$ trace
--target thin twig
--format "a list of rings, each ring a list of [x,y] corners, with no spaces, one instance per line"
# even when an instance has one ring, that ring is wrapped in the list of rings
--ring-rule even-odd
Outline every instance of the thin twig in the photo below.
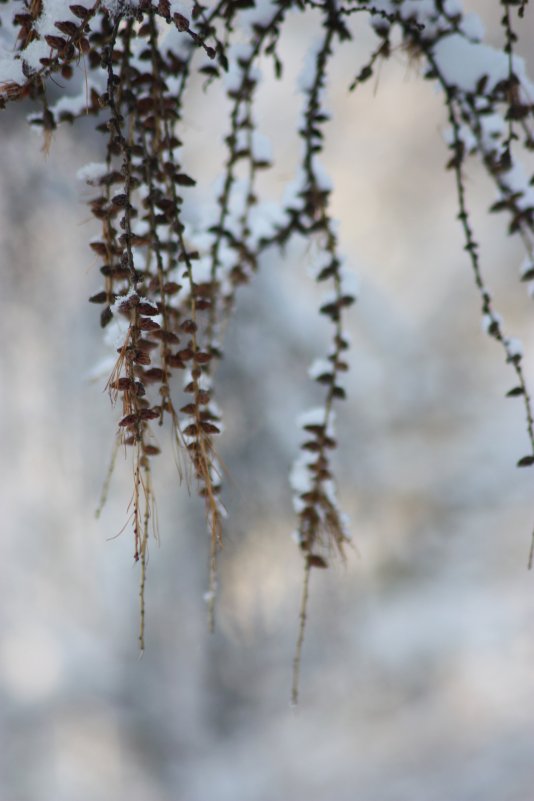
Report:
[[[299,630],[293,662],[291,698],[291,702],[294,706],[298,705],[302,653],[306,627],[311,567],[309,561],[306,559],[302,588],[299,618]]]

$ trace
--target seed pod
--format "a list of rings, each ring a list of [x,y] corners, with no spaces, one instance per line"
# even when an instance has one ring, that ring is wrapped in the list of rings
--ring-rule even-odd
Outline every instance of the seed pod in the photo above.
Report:
[[[199,390],[196,397],[197,401],[199,405],[203,405],[208,403],[210,399],[210,392],[206,390]]]
[[[118,425],[121,427],[130,427],[134,425],[138,422],[138,418],[137,414],[133,413],[125,416],[119,421]]]
[[[71,21],[63,21],[59,22],[55,22],[54,25],[59,31],[67,36],[72,37],[77,33],[78,29],[77,25]]]
[[[154,105],[154,101],[152,97],[147,96],[137,99],[136,104],[137,110],[140,115],[144,115],[153,109]]]
[[[88,55],[91,51],[91,47],[89,41],[86,37],[83,37],[78,40],[77,45],[79,49],[84,55]]]
[[[125,377],[121,377],[109,385],[112,389],[115,389],[120,391],[124,391],[130,389],[134,386],[134,382],[129,378]]]
[[[301,448],[308,451],[312,452],[316,452],[321,450],[321,448],[320,444],[316,441],[307,441],[301,445]]]
[[[157,315],[159,312],[158,308],[154,306],[150,303],[145,301],[140,301],[137,308],[138,308],[139,313],[144,315],[151,316]]]
[[[133,360],[136,364],[143,365],[149,365],[151,362],[150,356],[146,352],[141,350],[137,350],[134,355]]]
[[[154,349],[158,347],[158,343],[145,338],[141,338],[137,340],[137,347],[141,350],[145,351],[149,351]],[[152,336],[153,335],[159,332],[153,332]]]
[[[180,328],[183,332],[188,333],[193,333],[197,331],[198,326],[194,321],[190,319],[186,319],[185,321],[181,323]]]
[[[194,186],[197,182],[189,176],[183,173],[178,173],[180,174],[175,175],[174,179],[177,184],[183,186]]]
[[[330,317],[335,323],[339,318],[339,309],[337,301],[336,302],[328,303],[320,307],[319,311],[320,313]]]
[[[98,255],[103,256],[107,256],[107,247],[104,242],[97,241],[95,242],[91,242],[90,245],[91,249]]]
[[[178,351],[176,355],[180,357],[183,361],[187,361],[192,359],[194,355],[194,351],[190,348],[185,348],[183,349]]]
[[[220,433],[220,429],[212,423],[205,421],[201,421],[200,424],[201,429],[206,433],[211,434],[216,434]]]
[[[140,317],[138,321],[138,326],[140,330],[151,331],[159,329],[160,327],[159,323],[156,322],[150,318],[146,317]]]
[[[152,408],[142,409],[139,414],[139,418],[142,420],[156,419],[160,417],[161,411],[160,407],[154,407]]]
[[[119,193],[112,197],[111,201],[115,206],[120,207],[125,207],[127,204],[127,195],[124,193]]]
[[[304,501],[309,504],[312,504],[317,503],[318,499],[318,493],[315,491],[309,491],[311,492],[302,493],[299,497]]]
[[[100,323],[102,328],[106,327],[113,318],[113,314],[110,307],[108,305],[102,312],[100,318]]]
[[[158,13],[170,22],[170,0],[159,0],[158,5]]]
[[[325,429],[325,426],[321,424],[308,424],[303,426],[303,430],[307,431],[314,434],[319,435],[323,433]]]
[[[152,456],[160,454],[161,452],[160,448],[152,444],[145,444],[143,448],[144,452],[147,456]]]
[[[346,399],[346,394],[345,390],[341,387],[339,386],[335,386],[332,391],[332,396],[339,399]]]
[[[89,9],[81,5],[75,4],[69,6],[70,11],[77,17],[83,20],[85,20],[89,15],[91,13]]]
[[[165,372],[160,368],[156,367],[152,367],[144,372],[144,377],[146,381],[150,383],[154,382],[161,381],[165,378]]]
[[[62,50],[67,46],[67,42],[64,38],[56,36],[50,35],[46,35],[44,38],[47,43],[52,49]]]
[[[89,302],[97,304],[105,303],[108,299],[108,294],[106,291],[102,291],[94,295],[89,298]]]
[[[189,30],[189,22],[186,17],[179,13],[174,13],[173,18],[174,22],[178,30],[182,32]]]
[[[169,367],[177,369],[183,369],[187,366],[178,354],[168,354],[166,357],[165,362]]]
[[[155,339],[159,340],[168,344],[178,344],[180,341],[179,337],[173,332],[163,329],[155,331],[151,334]]]
[[[314,554],[308,554],[306,559],[308,566],[320,568],[324,569],[328,568],[328,564],[324,558],[318,555]]]

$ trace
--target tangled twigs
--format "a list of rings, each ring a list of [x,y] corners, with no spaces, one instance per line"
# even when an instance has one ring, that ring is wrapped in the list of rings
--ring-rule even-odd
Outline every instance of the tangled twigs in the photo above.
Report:
[[[213,629],[218,579],[218,556],[223,540],[222,468],[218,453],[224,415],[218,405],[217,367],[224,356],[224,330],[240,301],[240,286],[252,283],[267,248],[284,248],[292,241],[305,241],[314,279],[324,292],[317,311],[327,326],[327,346],[309,368],[317,398],[298,420],[303,439],[291,475],[297,524],[296,538],[303,560],[303,577],[291,696],[297,702],[312,572],[343,558],[349,541],[348,524],[337,503],[333,454],[338,446],[334,416],[346,393],[344,377],[348,369],[347,314],[356,297],[331,206],[333,187],[323,163],[329,113],[326,104],[327,75],[340,47],[350,47],[365,26],[372,30],[370,50],[351,64],[351,91],[368,81],[379,62],[394,53],[392,31],[426,78],[435,82],[443,96],[451,155],[447,166],[455,180],[459,218],[487,333],[499,342],[516,378],[507,396],[523,400],[530,451],[518,460],[518,467],[534,466],[534,419],[518,341],[508,336],[486,283],[466,193],[468,158],[477,156],[497,190],[489,211],[508,214],[508,234],[520,239],[526,254],[520,277],[534,295],[534,181],[520,163],[521,152],[534,150],[534,88],[517,53],[517,19],[524,18],[528,0],[501,0],[503,49],[495,50],[481,42],[481,29],[473,15],[463,15],[457,2],[400,0],[282,0],[204,3],[191,0],[5,0],[0,3],[0,108],[22,98],[35,102],[31,124],[41,127],[47,147],[58,125],[90,115],[101,138],[101,162],[88,164],[79,172],[92,191],[88,204],[100,232],[89,245],[98,262],[99,285],[89,300],[98,307],[100,324],[113,351],[114,365],[106,387],[119,410],[115,448],[99,508],[105,500],[117,450],[124,450],[131,458],[131,498],[127,516],[132,529],[134,558],[139,567],[140,649],[145,647],[148,548],[157,531],[151,468],[160,451],[163,426],[168,425],[184,473],[192,476],[204,506],[208,535],[208,620]],[[267,62],[277,81],[285,75],[285,63],[299,50],[289,18],[312,19],[314,35],[304,37],[308,53],[297,84],[303,101],[296,133],[302,145],[293,180],[279,203],[269,197],[260,172],[274,164],[272,149],[262,130],[262,97]],[[201,102],[209,112],[214,97],[213,131],[219,126],[224,150],[213,204],[198,204],[200,169],[188,163],[182,143],[196,136],[194,84],[202,85]],[[276,125],[286,128],[286,108],[277,109]],[[53,98],[46,93],[50,79],[55,81]],[[227,111],[220,113],[219,97],[224,96]],[[534,561],[534,535],[528,565]]]

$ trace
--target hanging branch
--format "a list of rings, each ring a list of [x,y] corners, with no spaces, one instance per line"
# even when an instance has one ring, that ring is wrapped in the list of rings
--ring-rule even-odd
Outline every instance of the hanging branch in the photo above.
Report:
[[[4,0],[0,4],[0,109],[15,100],[28,99],[37,107],[29,121],[42,129],[46,150],[58,125],[91,115],[102,138],[102,162],[85,166],[79,174],[92,190],[88,205],[101,230],[89,246],[99,261],[99,286],[89,300],[99,309],[101,327],[114,347],[114,366],[106,384],[114,404],[121,406],[114,451],[99,509],[104,501],[119,447],[131,455],[132,485],[128,516],[133,532],[135,562],[139,563],[140,649],[145,648],[147,567],[150,539],[157,536],[151,462],[162,450],[155,432],[169,425],[181,475],[192,475],[204,504],[209,537],[208,620],[213,629],[217,588],[217,559],[223,540],[222,469],[217,453],[223,418],[216,402],[216,367],[224,352],[224,329],[239,303],[239,286],[252,282],[267,248],[284,249],[294,236],[307,240],[318,285],[329,288],[318,310],[330,325],[329,350],[312,364],[309,375],[322,388],[321,402],[298,418],[304,437],[291,476],[297,520],[297,541],[305,562],[292,681],[292,701],[297,702],[312,568],[326,568],[337,555],[343,558],[349,536],[346,520],[337,505],[332,455],[338,444],[334,429],[336,404],[346,397],[342,379],[347,370],[346,312],[355,299],[330,205],[333,188],[320,160],[329,116],[323,105],[328,72],[338,46],[352,43],[356,33],[368,25],[377,37],[349,87],[351,92],[371,77],[379,60],[391,56],[393,28],[401,33],[402,49],[442,91],[450,130],[448,169],[454,174],[460,221],[487,332],[499,342],[516,378],[508,396],[522,398],[530,452],[517,461],[520,467],[534,465],[534,420],[518,342],[507,335],[486,284],[466,196],[468,156],[477,155],[499,194],[489,211],[508,214],[508,234],[520,238],[527,254],[520,276],[534,295],[534,181],[519,164],[521,150],[534,151],[534,89],[516,52],[515,9],[522,20],[528,0],[501,0],[504,45],[500,52],[483,44],[477,20],[444,0],[415,3],[411,0],[284,0],[201,3],[194,0],[81,0],[72,4],[55,0]],[[308,66],[298,82],[304,105],[298,132],[303,147],[293,191],[270,223],[262,205],[260,173],[274,161],[261,129],[258,107],[262,60],[270,63],[278,80],[284,74],[284,33],[291,15],[313,15],[320,24],[319,41],[309,45]],[[224,131],[225,152],[215,214],[193,227],[184,213],[184,198],[196,198],[196,182],[180,148],[190,132],[183,120],[194,79],[200,74],[207,97],[213,88],[225,95],[229,108]],[[53,79],[57,99],[52,103],[45,90]],[[534,536],[528,566],[534,561]]]

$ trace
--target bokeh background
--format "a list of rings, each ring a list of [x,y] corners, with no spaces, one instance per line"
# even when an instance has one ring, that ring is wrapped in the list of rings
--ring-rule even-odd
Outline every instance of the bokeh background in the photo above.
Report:
[[[534,576],[526,570],[534,512],[531,472],[514,466],[528,450],[521,400],[504,398],[514,378],[495,342],[482,333],[477,296],[458,226],[452,174],[445,173],[444,114],[438,94],[399,47],[375,78],[351,96],[346,90],[374,41],[363,18],[355,41],[332,64],[328,103],[332,116],[324,162],[334,182],[333,212],[340,222],[340,241],[360,282],[360,299],[349,315],[352,345],[347,404],[337,412],[341,447],[336,456],[341,504],[350,515],[354,544],[346,563],[313,574],[299,708],[289,707],[290,677],[302,576],[302,560],[290,536],[294,523],[286,478],[299,443],[295,417],[321,397],[306,375],[308,364],[328,347],[328,330],[316,313],[318,294],[306,271],[311,250],[297,241],[284,256],[268,253],[254,284],[241,290],[236,317],[226,331],[226,357],[219,371],[219,396],[227,424],[220,451],[228,472],[224,499],[228,510],[216,633],[207,634],[205,603],[208,545],[201,502],[178,482],[170,443],[155,463],[160,539],[150,550],[147,598],[147,648],[141,659],[137,653],[138,581],[129,530],[117,536],[128,517],[130,466],[120,457],[102,516],[94,516],[111,452],[116,419],[96,367],[108,354],[89,295],[98,290],[97,265],[86,243],[96,231],[84,202],[90,193],[74,176],[86,162],[99,160],[99,141],[89,121],[56,132],[48,157],[41,152],[41,139],[24,124],[29,109],[21,104],[3,112],[0,154],[0,432],[1,438],[0,681],[0,801],[452,801],[530,801],[533,791]],[[524,341],[526,375],[534,386],[533,302],[519,281],[520,247],[506,237],[505,220],[485,214],[496,195],[481,169],[472,164],[467,187],[486,276],[509,331]],[[295,17],[283,41],[286,76],[280,85],[266,79],[258,108],[259,125],[272,141],[276,167],[264,178],[267,196],[280,199],[298,158],[296,82],[314,26]],[[199,178],[194,203],[207,203],[222,165],[225,107],[217,89],[206,95],[200,84],[188,97],[185,123],[187,171]],[[500,44],[501,34],[481,1],[490,41]],[[524,41],[534,32],[527,12]]]

